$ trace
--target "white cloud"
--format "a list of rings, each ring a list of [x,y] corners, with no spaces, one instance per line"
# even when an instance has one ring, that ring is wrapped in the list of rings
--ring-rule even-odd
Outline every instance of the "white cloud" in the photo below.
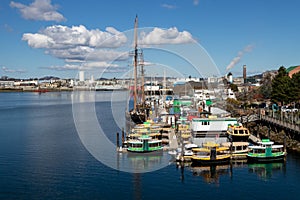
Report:
[[[58,6],[56,5],[51,5],[51,0],[36,0],[28,6],[17,2],[11,1],[10,5],[12,8],[16,8],[20,11],[23,18],[31,20],[50,21],[54,21],[58,22],[63,21],[65,20],[64,16],[58,12],[57,13]]]
[[[92,52],[94,51],[94,49],[86,46],[75,46],[75,47],[56,49],[58,48],[49,49],[45,51],[47,55],[48,54],[49,54],[57,58],[64,59],[77,60],[82,61],[86,60],[87,55]]]
[[[22,39],[23,40],[27,41],[29,46],[35,48],[49,48],[55,44],[54,40],[46,35],[40,34],[38,33],[34,34],[28,33],[24,33]]]
[[[6,67],[3,66],[2,69],[5,73],[26,73],[27,71],[23,69],[10,69]]]
[[[46,69],[58,71],[66,71],[73,70],[71,71],[82,70],[96,70],[100,69],[102,71],[106,69],[108,69],[113,70],[111,69],[119,70],[123,68],[116,64],[112,64],[107,62],[85,62],[87,63],[77,64],[67,64],[60,66],[55,66],[43,67],[41,68]]]
[[[197,6],[199,4],[199,0],[193,0],[193,5]]]
[[[186,31],[179,32],[177,28],[175,27],[167,29],[155,28],[149,33],[142,32],[141,34],[141,38],[140,39],[139,44],[144,45],[152,45],[171,44],[178,44],[191,43],[195,41],[190,33]]]
[[[167,4],[162,4],[161,7],[168,9],[176,9],[177,7],[175,5]]]
[[[127,42],[127,38],[124,33],[119,32],[115,28],[111,27],[106,28],[106,31],[102,31],[98,29],[91,30],[87,30],[85,26],[82,25],[69,27],[60,25],[53,25],[45,28],[37,33],[27,33],[23,34],[22,40],[26,41],[30,47],[35,48],[40,48],[45,49],[46,53],[58,58],[68,60],[84,60],[88,59],[95,60],[104,60],[127,59],[128,53],[121,52],[109,50],[101,50],[96,48],[117,48],[122,46]]]
[[[116,48],[121,46],[126,43],[127,37],[122,33],[111,27],[106,28],[106,31],[102,31],[98,29],[92,30],[87,30],[85,26],[82,25],[69,27],[60,25],[55,25],[46,28],[35,34],[27,33],[23,34],[23,40],[27,41],[30,46],[36,48],[60,48],[62,49],[81,45],[82,46],[96,47],[109,48]]]
[[[55,66],[43,67],[44,69],[48,69],[52,70],[61,71],[76,70],[82,69],[81,68],[81,66],[80,65],[76,65],[66,64],[67,65],[59,66]]]
[[[129,52],[124,52],[112,50],[99,49],[95,49],[95,50],[87,55],[86,59],[89,60],[107,61],[113,61],[118,60],[116,61],[127,60],[129,57]]]

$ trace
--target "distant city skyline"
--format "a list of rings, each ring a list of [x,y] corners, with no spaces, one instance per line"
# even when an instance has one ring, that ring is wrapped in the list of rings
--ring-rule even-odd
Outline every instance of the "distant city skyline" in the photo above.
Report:
[[[202,77],[224,75],[231,71],[234,76],[242,76],[243,70],[243,65],[247,65],[247,74],[251,75],[269,70],[276,70],[281,66],[289,67],[300,64],[298,45],[300,41],[298,16],[299,1],[267,0],[218,0],[214,1],[206,0],[165,0],[141,1],[134,0],[124,1],[119,0],[105,1],[90,0],[82,1],[42,0],[2,0],[0,4],[0,36],[1,40],[0,57],[0,76],[5,76],[17,78],[31,78],[47,76],[56,76],[62,78],[71,78],[78,77],[79,69],[84,70],[96,78],[105,77],[105,78],[130,76],[132,58],[128,52],[132,49],[134,20],[137,14],[139,22],[138,42],[144,53],[145,67],[147,76],[161,75],[166,72],[169,76],[189,77]]]

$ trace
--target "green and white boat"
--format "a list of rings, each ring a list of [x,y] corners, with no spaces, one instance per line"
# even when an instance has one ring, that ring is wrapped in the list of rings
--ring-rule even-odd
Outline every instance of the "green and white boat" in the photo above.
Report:
[[[274,142],[273,142],[268,139],[264,139],[260,142],[258,142],[258,145],[253,146],[249,146],[249,151],[247,155],[248,162],[253,163],[257,163],[261,162],[262,163],[269,162],[273,162],[284,161],[285,158],[287,153],[284,150],[284,146],[282,145],[274,145]]]
[[[144,124],[138,125],[131,132],[128,137],[129,137],[126,143],[127,143],[127,151],[131,152],[140,153],[144,153],[149,152],[158,151],[163,149],[162,144],[162,136],[160,127],[156,126],[152,126],[149,122],[144,122]]]

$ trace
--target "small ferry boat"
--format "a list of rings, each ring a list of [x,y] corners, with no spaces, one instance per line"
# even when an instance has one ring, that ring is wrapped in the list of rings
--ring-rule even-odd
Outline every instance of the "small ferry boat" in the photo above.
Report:
[[[227,134],[229,139],[234,142],[244,142],[248,141],[249,135],[250,137],[250,133],[248,129],[248,128],[245,127],[239,124],[232,124],[234,125],[229,125],[227,130]]]
[[[235,160],[246,159],[249,151],[249,147],[248,149],[249,143],[247,142],[224,142],[226,143],[222,143],[221,146],[227,147],[229,148],[229,152],[231,156],[231,159]]]
[[[131,152],[142,153],[157,151],[161,150],[163,149],[162,144],[162,142],[160,130],[158,126],[151,126],[150,122],[145,122],[145,123],[141,125],[137,125],[133,130],[132,128],[132,133],[129,134],[128,138],[129,138],[126,142],[127,147],[127,151]]]
[[[284,161],[285,157],[286,157],[286,153],[284,150],[284,146],[282,145],[274,145],[274,142],[273,142],[268,139],[264,139],[260,142],[258,142],[258,145],[253,146],[249,146],[250,151],[249,152],[247,155],[248,162],[256,163],[257,162],[267,162]]]
[[[180,148],[177,149],[176,154],[176,161],[191,161],[191,157],[194,155],[193,148],[197,148],[199,147],[195,144],[185,144],[185,145],[180,147]]]
[[[208,142],[202,145],[204,146],[201,148],[193,148],[194,155],[192,156],[191,157],[192,164],[198,164],[202,165],[213,164],[222,164],[229,163],[230,159],[230,153],[228,153],[229,149],[228,147],[220,147],[220,145],[216,143],[212,142]]]

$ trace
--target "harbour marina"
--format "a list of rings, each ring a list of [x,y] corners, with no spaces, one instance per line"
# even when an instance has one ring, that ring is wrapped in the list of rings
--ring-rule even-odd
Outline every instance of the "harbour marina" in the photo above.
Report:
[[[133,62],[134,82],[132,95],[133,99],[133,108],[125,113],[127,125],[126,129],[127,133],[126,139],[118,149],[119,152],[138,153],[145,153],[164,150],[168,151],[170,155],[174,155],[176,161],[190,161],[194,164],[220,164],[227,163],[232,159],[251,159],[253,162],[253,151],[257,151],[262,147],[253,146],[248,139],[251,139],[249,130],[240,123],[236,118],[229,116],[219,108],[214,106],[213,102],[218,100],[212,91],[200,92],[197,89],[194,96],[190,96],[186,94],[175,96],[170,88],[167,90],[158,83],[144,83],[144,75],[143,51],[138,48],[137,39],[137,18],[135,19],[134,39]],[[261,144],[268,145],[264,140]],[[265,151],[271,151],[268,147]],[[218,114],[214,113],[218,109]],[[273,149],[277,149],[276,144]],[[286,154],[282,154],[283,159]]]

